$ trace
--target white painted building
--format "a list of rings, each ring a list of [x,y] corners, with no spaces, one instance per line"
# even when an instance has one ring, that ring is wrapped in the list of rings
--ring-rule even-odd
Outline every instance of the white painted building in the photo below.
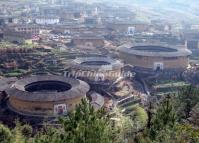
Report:
[[[36,24],[45,25],[49,25],[58,24],[60,21],[61,20],[57,17],[39,17],[35,19]]]
[[[127,33],[129,36],[133,36],[135,32],[135,27],[128,27],[128,29]]]

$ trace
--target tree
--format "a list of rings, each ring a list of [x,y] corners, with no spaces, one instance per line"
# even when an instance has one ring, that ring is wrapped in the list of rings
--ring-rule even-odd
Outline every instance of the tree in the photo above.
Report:
[[[199,102],[199,98],[198,93],[199,95],[199,90],[196,88],[192,86],[187,86],[189,87],[185,87],[181,89],[177,95],[176,102],[176,109],[178,109],[178,114],[181,119],[185,119],[189,118],[190,114],[191,111],[194,106]]]
[[[195,127],[190,124],[179,122],[182,120],[178,120],[182,117],[178,118],[176,116],[178,112],[176,104],[176,100],[178,100],[178,98],[173,98],[169,96],[163,100],[160,104],[152,118],[150,128],[145,129],[143,132],[137,134],[134,141],[138,143],[185,143],[189,142],[194,143],[198,143],[199,141],[199,131],[198,127],[195,126]],[[188,91],[183,91],[183,93],[187,93],[184,95],[186,95],[191,92],[192,92],[189,87]],[[196,101],[192,101],[188,103],[193,103]],[[193,94],[197,96],[197,92]]]
[[[199,129],[188,122],[181,122],[176,115],[180,113],[177,109],[180,107],[184,113],[189,110],[183,110],[187,107],[191,107],[192,112],[189,111],[189,115],[194,122],[198,115],[198,108],[197,99],[199,98],[195,96],[199,93],[196,89],[192,90],[192,88],[188,88],[182,91],[182,96],[178,95],[177,98],[169,96],[164,99],[158,104],[157,109],[153,111],[152,105],[150,103],[150,118],[147,117],[147,114],[144,109],[137,105],[130,108],[132,111],[124,112],[126,110],[115,109],[112,115],[107,113],[102,109],[96,111],[85,99],[77,106],[74,112],[69,113],[69,115],[65,117],[60,118],[60,125],[58,126],[45,127],[35,135],[32,135],[32,128],[27,125],[22,125],[17,121],[15,129],[10,129],[0,124],[0,143],[114,143],[120,143],[126,141],[133,141],[136,143],[188,143],[186,142],[195,143],[199,143]],[[177,106],[180,100],[183,106]],[[147,127],[147,119],[150,120]],[[192,108],[194,104],[196,108]]]
[[[193,107],[191,112],[190,113],[190,118],[187,119],[193,124],[199,127],[199,102],[197,105]]]
[[[28,125],[21,125],[21,124],[18,120],[14,122],[16,123],[16,125],[14,129],[12,129],[12,143],[27,143],[30,137],[32,132],[32,128]]]
[[[40,130],[37,135],[34,137],[33,142],[34,143],[64,143],[64,141],[63,141],[61,136],[65,134],[63,133],[62,132],[61,128],[57,129],[50,127],[46,127],[48,128],[43,128],[41,132]]]
[[[117,140],[113,142],[121,142],[128,141],[132,141],[137,133],[138,132],[144,129],[147,124],[147,120],[148,118],[147,113],[144,108],[143,108],[139,105],[132,105],[134,106],[129,106],[125,108],[114,108],[114,109],[111,115],[112,118],[111,118],[114,124],[113,127],[114,131],[115,129],[117,133]]]
[[[101,109],[96,111],[91,105],[91,104],[87,102],[88,101],[84,99],[76,108],[74,112],[68,113],[70,114],[66,117],[60,118],[60,127],[57,129],[51,127],[45,128],[35,136],[34,141],[36,143],[88,143],[112,143],[114,139],[113,132],[111,128],[111,123],[107,115],[106,114],[105,110]]]
[[[132,114],[131,112],[130,117],[132,121],[133,123],[134,121],[134,127],[135,131],[138,130],[143,129],[147,124],[148,117],[147,113],[144,108],[143,108],[139,106],[135,106],[132,110]]]
[[[0,125],[0,143],[11,143],[12,139],[12,134],[10,130],[8,130],[10,129],[6,127],[1,124]]]
[[[75,112],[70,113],[66,118],[61,118],[60,121],[63,126],[64,129],[63,142],[72,143],[80,143],[78,142],[85,143],[111,143],[113,138],[112,137],[112,132],[109,120],[103,109],[96,111],[94,109],[91,104],[89,104],[86,100],[82,100],[81,104],[77,106]]]
[[[176,114],[173,107],[172,103],[171,98],[166,98],[160,105],[160,107],[158,108],[156,113],[152,121],[152,124],[150,129],[149,130],[149,136],[151,140],[155,140],[157,136],[162,130],[166,131],[168,129],[173,128],[176,122]]]
[[[113,130],[115,130],[114,134],[115,133],[117,133],[116,136],[117,134],[117,139],[113,141],[115,142],[113,143],[118,143],[122,142],[126,139],[133,136],[131,135],[134,134],[135,134],[132,129],[134,128],[134,124],[132,120],[131,121],[130,116],[125,116],[123,112],[124,111],[119,108],[115,108],[111,114],[111,119],[113,124],[112,126]]]
[[[22,126],[21,127],[21,132],[24,137],[29,138],[32,136],[33,130],[31,126],[26,124]]]

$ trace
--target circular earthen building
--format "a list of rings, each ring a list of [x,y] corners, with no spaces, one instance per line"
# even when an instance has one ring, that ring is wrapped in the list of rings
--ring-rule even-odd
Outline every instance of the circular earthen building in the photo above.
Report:
[[[135,67],[147,69],[157,70],[172,69],[186,69],[189,63],[189,55],[191,55],[191,51],[186,48],[184,47],[186,46],[172,46],[161,44],[124,44],[118,48],[120,57],[122,59],[127,63],[132,65]]]
[[[81,99],[86,98],[86,94],[89,90],[89,85],[86,83],[82,81],[75,79],[58,76],[51,75],[48,75],[44,76],[34,76],[16,81],[11,87],[6,90],[6,92],[9,96],[8,107],[12,110],[20,114],[28,115],[45,116],[54,116],[64,114],[75,109],[76,105],[78,105],[81,101]]]
[[[71,69],[70,74],[72,74],[72,76],[81,77],[79,78],[84,79],[89,82],[100,82],[111,81],[115,81],[121,74],[123,66],[123,62],[122,64],[121,61],[113,59],[109,57],[102,57],[98,56],[100,57],[89,57],[77,58],[71,62]]]

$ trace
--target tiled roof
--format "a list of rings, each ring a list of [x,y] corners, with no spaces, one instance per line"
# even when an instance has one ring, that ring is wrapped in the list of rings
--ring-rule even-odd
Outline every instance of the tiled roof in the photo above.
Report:
[[[89,89],[90,88],[88,84],[82,81],[76,79],[68,78],[60,76],[49,75],[43,76],[43,75],[41,76],[33,76],[28,78],[22,79],[14,83],[12,87],[7,89],[6,91],[8,95],[21,100],[30,101],[35,101],[40,102],[40,101],[44,102],[44,101],[48,102],[52,101],[58,101],[76,98],[83,96],[85,96]],[[25,86],[31,83],[35,82],[39,82],[40,81],[56,81],[65,82],[71,85],[72,86],[69,90],[61,92],[52,91],[40,92],[29,92],[25,90]]]

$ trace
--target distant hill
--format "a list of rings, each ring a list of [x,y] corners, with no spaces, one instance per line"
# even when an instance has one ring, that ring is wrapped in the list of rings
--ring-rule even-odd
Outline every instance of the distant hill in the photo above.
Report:
[[[135,8],[139,10],[139,12],[142,12],[142,15],[149,16],[150,16],[150,13],[152,13],[156,15],[160,15],[160,18],[181,21],[194,22],[198,23],[199,21],[199,0],[110,0],[99,0],[102,2],[111,3],[114,5],[127,5],[129,9],[133,9],[133,7],[137,7]]]

